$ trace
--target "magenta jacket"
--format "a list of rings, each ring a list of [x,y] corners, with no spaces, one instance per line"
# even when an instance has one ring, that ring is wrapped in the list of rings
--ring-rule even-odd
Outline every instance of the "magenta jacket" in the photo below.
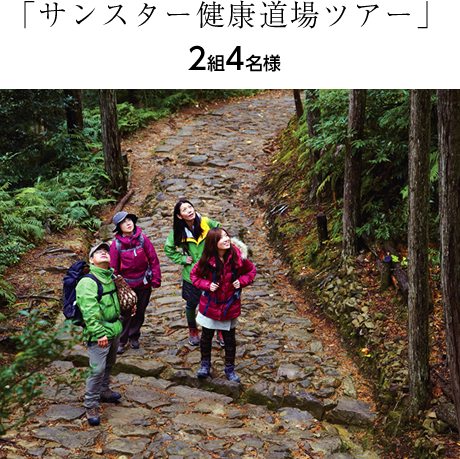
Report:
[[[142,230],[137,226],[135,233],[132,237],[127,237],[117,234],[110,247],[111,267],[114,268],[114,275],[121,274],[131,287],[141,289],[149,287],[158,288],[161,284],[161,273],[159,260],[153,245],[149,239],[143,235],[144,245],[143,249],[140,240]],[[121,257],[121,261],[117,248],[117,240],[120,241]]]
[[[210,292],[210,286],[212,282],[212,273],[210,272],[206,278],[201,278],[197,276],[198,263],[195,265],[190,274],[190,278],[193,284],[198,288],[209,293],[209,296],[200,296],[199,311],[200,313],[211,319],[222,321],[237,318],[241,313],[241,302],[238,297],[229,303],[228,302],[233,296],[235,292],[232,282],[232,274],[231,257],[231,253],[224,267],[223,275],[219,283],[221,287],[215,292]],[[246,258],[243,258],[240,252],[236,246],[237,259],[235,265],[237,269],[237,278],[240,282],[242,289],[252,283],[256,274],[255,266]],[[209,263],[211,266],[216,267],[214,256]],[[217,303],[214,301],[217,297]]]

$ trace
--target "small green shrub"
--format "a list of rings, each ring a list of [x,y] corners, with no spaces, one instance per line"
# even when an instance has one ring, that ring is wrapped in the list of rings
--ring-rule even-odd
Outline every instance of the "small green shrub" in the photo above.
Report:
[[[66,325],[58,331],[48,333],[44,330],[50,326],[47,322],[41,318],[39,311],[21,312],[27,316],[27,324],[15,338],[18,353],[11,364],[0,367],[0,386],[2,390],[2,397],[0,397],[0,438],[10,429],[16,427],[25,421],[29,416],[31,404],[41,392],[41,387],[47,377],[41,371],[54,360],[62,358],[63,351],[71,348],[81,339],[80,335],[75,335],[73,330]],[[80,371],[74,374],[72,378],[61,378],[60,383],[69,385],[72,390],[86,378],[88,373]],[[22,411],[20,417],[9,423],[9,417],[19,406]],[[69,333],[73,337],[69,340],[64,340],[63,336]]]

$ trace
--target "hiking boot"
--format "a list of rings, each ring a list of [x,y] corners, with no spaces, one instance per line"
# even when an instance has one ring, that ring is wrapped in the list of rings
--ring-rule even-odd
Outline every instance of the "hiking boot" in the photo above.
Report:
[[[206,378],[211,375],[210,371],[211,363],[210,361],[202,361],[201,364],[201,366],[197,373],[197,377],[200,378]]]
[[[216,339],[217,343],[222,347],[225,347],[225,343],[223,337],[222,331],[218,330],[217,329],[217,334]]]
[[[200,344],[200,338],[197,329],[190,329],[189,334],[189,344],[193,346],[196,346]]]
[[[140,345],[139,341],[130,341],[131,348],[134,349],[139,349],[140,347]]]
[[[110,403],[114,403],[118,401],[121,397],[121,393],[115,392],[110,389],[108,389],[100,394],[100,400],[101,402]]]
[[[87,421],[90,426],[95,426],[100,424],[99,410],[97,406],[93,408],[86,408],[86,417]]]
[[[234,370],[234,366],[227,366],[229,367],[225,367],[225,373],[229,381],[238,382],[238,383],[240,382],[240,378],[237,375]]]
[[[118,346],[117,353],[119,355],[120,355],[124,353],[124,345],[119,344],[121,345]]]

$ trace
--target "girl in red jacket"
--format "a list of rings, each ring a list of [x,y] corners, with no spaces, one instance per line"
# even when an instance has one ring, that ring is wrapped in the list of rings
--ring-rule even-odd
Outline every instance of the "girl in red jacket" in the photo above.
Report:
[[[132,349],[139,349],[140,330],[144,320],[146,308],[149,302],[152,289],[160,287],[161,283],[161,273],[159,260],[152,242],[142,234],[142,229],[136,226],[137,216],[124,211],[116,213],[113,218],[114,228],[112,232],[116,232],[115,239],[110,248],[111,267],[113,267],[115,275],[121,274],[127,283],[137,293],[137,309],[134,316],[122,317],[123,330],[120,337],[117,353],[122,354],[129,339]]]
[[[237,318],[241,313],[241,289],[252,283],[256,274],[255,266],[247,259],[247,247],[241,242],[230,238],[226,230],[219,227],[210,230],[207,235],[203,253],[199,261],[191,271],[190,278],[193,284],[203,292],[200,298],[199,310],[196,320],[202,327],[202,333],[200,345],[201,355],[201,367],[196,375],[200,378],[210,377],[212,339],[215,330],[222,330],[225,346],[225,371],[227,378],[231,381],[240,381],[234,370],[234,365],[236,350],[235,330],[237,322]]]

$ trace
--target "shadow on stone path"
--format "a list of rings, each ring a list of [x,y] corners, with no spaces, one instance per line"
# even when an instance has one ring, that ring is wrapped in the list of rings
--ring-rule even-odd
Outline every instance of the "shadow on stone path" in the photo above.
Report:
[[[162,271],[162,288],[153,291],[141,337],[141,350],[129,349],[118,359],[112,380],[114,388],[123,393],[122,403],[104,406],[100,427],[88,428],[83,418],[82,389],[74,395],[63,391],[56,396],[52,383],[52,373],[63,374],[75,365],[87,365],[85,348],[78,348],[64,361],[54,362],[49,371],[50,377],[40,406],[47,408],[19,433],[24,440],[16,442],[28,451],[28,457],[59,458],[208,458],[223,457],[246,458],[379,458],[376,453],[362,451],[352,438],[372,423],[376,415],[367,403],[358,400],[356,382],[340,364],[346,353],[331,353],[315,336],[315,324],[297,314],[295,305],[283,299],[272,281],[280,262],[274,261],[268,248],[261,210],[250,203],[249,194],[261,179],[267,159],[264,149],[295,113],[291,93],[286,91],[271,99],[257,97],[223,107],[186,126],[157,148],[153,160],[162,165],[160,189],[155,192],[158,203],[151,217],[140,218],[138,224],[152,241],[160,259]],[[169,261],[163,251],[164,242],[172,227],[172,209],[178,198],[184,196],[191,200],[199,212],[219,221],[234,236],[242,237],[253,253],[249,256],[259,270],[254,284],[243,290],[242,311],[237,330],[236,370],[242,383],[231,383],[225,379],[223,350],[214,342],[212,358],[214,377],[203,381],[195,377],[200,359],[199,348],[188,345],[188,332],[181,295],[181,268]],[[10,451],[8,458],[24,457],[18,452]]]

